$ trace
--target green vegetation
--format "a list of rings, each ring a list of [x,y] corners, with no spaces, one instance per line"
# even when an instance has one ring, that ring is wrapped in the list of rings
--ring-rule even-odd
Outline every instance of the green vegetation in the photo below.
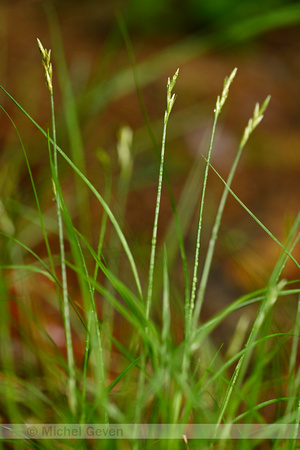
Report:
[[[300,214],[295,217],[284,242],[280,242],[234,193],[231,186],[240,157],[252,133],[262,120],[270,98],[257,105],[243,133],[226,182],[211,164],[216,126],[236,73],[236,68],[225,80],[222,92],[217,99],[208,154],[204,160],[204,175],[188,177],[181,199],[176,206],[165,168],[168,157],[167,129],[174,107],[178,70],[167,82],[167,102],[163,125],[153,230],[146,249],[139,249],[126,228],[126,203],[134,168],[132,149],[132,131],[127,126],[121,129],[118,145],[120,170],[116,187],[109,157],[102,149],[98,150],[99,170],[103,191],[90,181],[85,164],[75,100],[61,59],[58,69],[68,91],[61,97],[68,117],[68,131],[73,155],[61,148],[56,133],[57,119],[54,107],[55,88],[52,83],[50,52],[38,41],[50,96],[51,132],[45,131],[1,85],[2,90],[44,137],[45,153],[49,153],[48,187],[52,200],[43,204],[35,174],[32,169],[29,143],[23,143],[17,126],[3,108],[1,113],[15,130],[27,167],[33,195],[26,205],[10,199],[2,201],[0,334],[1,338],[1,363],[0,388],[3,420],[10,424],[21,423],[138,424],[144,423],[163,424],[214,424],[217,437],[219,424],[294,423],[296,433],[300,419],[299,398],[300,371],[297,365],[300,309],[299,280],[286,280],[282,274],[289,259],[300,269],[292,252],[299,239]],[[256,223],[276,242],[280,255],[265,287],[237,298],[207,320],[201,317],[223,212],[229,195],[233,196]],[[222,181],[223,190],[206,252],[203,245],[203,220],[206,214],[207,180],[215,172]],[[56,440],[59,447],[93,448],[98,445],[102,448],[152,448],[153,441],[131,440],[75,441]],[[193,216],[195,204],[185,193],[196,192],[201,181],[202,187],[193,262],[189,262],[185,246],[190,224],[185,219]],[[238,311],[241,317],[233,328],[227,349],[219,348],[212,335],[216,328]],[[173,212],[165,238],[158,241],[162,191],[167,185]],[[274,326],[277,303],[283,300],[294,306],[295,318],[291,327],[280,329]],[[212,448],[215,443],[213,439],[161,441],[161,448]],[[258,448],[260,440],[227,440],[230,428],[223,430],[223,440],[217,442],[218,448]],[[36,448],[53,448],[52,440],[30,440],[27,445]],[[70,188],[63,179],[61,167],[71,169],[74,182]],[[289,448],[296,448],[296,438],[285,441]],[[279,448],[282,442],[270,439],[271,448]],[[23,444],[17,440],[12,443],[17,449]],[[201,255],[204,266],[198,265]]]

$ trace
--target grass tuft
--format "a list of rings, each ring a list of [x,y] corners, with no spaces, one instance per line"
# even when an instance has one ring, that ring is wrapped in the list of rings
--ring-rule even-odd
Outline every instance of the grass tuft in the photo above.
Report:
[[[217,447],[228,446],[232,426],[250,424],[292,424],[292,435],[286,440],[290,448],[295,448],[300,417],[298,353],[300,297],[299,280],[286,280],[284,270],[290,260],[300,269],[294,251],[299,241],[300,213],[295,219],[283,243],[249,210],[232,189],[232,183],[242,152],[266,111],[270,98],[255,106],[253,114],[244,130],[226,181],[211,164],[216,126],[238,69],[225,79],[222,91],[216,102],[210,141],[200,190],[199,185],[200,162],[196,161],[187,180],[179,204],[175,204],[165,166],[167,130],[176,96],[173,92],[180,70],[167,83],[167,103],[164,116],[156,198],[151,242],[147,243],[150,255],[137,251],[129,235],[126,223],[127,201],[134,173],[133,130],[125,124],[120,129],[117,146],[119,178],[115,185],[111,159],[103,148],[97,150],[97,156],[104,185],[104,193],[90,181],[85,163],[75,101],[69,80],[62,100],[68,119],[69,135],[76,126],[74,139],[70,139],[72,158],[57,144],[51,53],[38,41],[50,99],[51,134],[42,128],[4,88],[0,88],[41,134],[49,154],[48,189],[52,182],[55,207],[43,203],[29,154],[14,122],[1,106],[18,137],[32,189],[32,204],[25,219],[21,214],[28,207],[12,199],[0,200],[7,226],[1,231],[0,302],[0,362],[2,369],[0,384],[2,422],[9,425],[34,423],[99,424],[132,424],[126,448],[150,448],[154,442],[138,440],[142,423],[169,425],[167,437],[172,437],[182,427],[182,439],[161,441],[161,448],[212,448],[218,438]],[[218,237],[229,193],[276,244],[280,253],[265,285],[232,301],[206,320],[203,315]],[[208,176],[216,176],[223,182],[223,190],[204,255],[202,229],[205,214]],[[188,265],[189,255],[185,244],[197,199],[187,205],[189,197],[196,192],[200,202],[192,270]],[[163,184],[168,188],[173,213],[167,233],[160,244],[158,236]],[[189,427],[194,424],[212,425],[212,433],[199,441],[189,439]],[[76,184],[70,196],[60,166],[65,165]],[[296,312],[289,324],[278,322],[277,317],[285,307]],[[26,437],[27,444],[37,448],[51,448],[52,442]],[[67,70],[62,52],[57,60],[61,88]],[[25,223],[36,235],[36,245],[27,240],[21,229]],[[124,441],[102,440],[103,448],[124,448]],[[228,325],[230,319],[232,325],[219,343],[215,336],[216,330]],[[132,49],[124,24],[120,22],[133,65]],[[262,440],[258,438],[247,441],[247,448],[258,448]],[[154,140],[150,122],[143,107],[148,132]],[[80,441],[81,448],[94,448],[87,439]],[[245,448],[245,441],[237,439],[233,448]],[[133,67],[139,99],[143,104],[136,74]],[[181,258],[182,274],[176,265],[177,255]],[[269,438],[274,448],[280,444],[275,438]],[[63,447],[63,440],[57,439],[56,445]],[[78,221],[78,213],[87,215]],[[12,445],[19,448],[17,439]]]

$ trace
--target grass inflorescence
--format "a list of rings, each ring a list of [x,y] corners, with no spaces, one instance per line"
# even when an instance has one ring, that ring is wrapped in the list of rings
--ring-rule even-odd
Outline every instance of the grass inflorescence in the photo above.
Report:
[[[51,207],[44,208],[30,162],[30,156],[14,122],[4,110],[18,137],[25,159],[33,194],[34,206],[28,211],[27,226],[39,235],[39,245],[32,247],[20,238],[21,234],[5,210],[6,226],[1,233],[1,300],[0,304],[1,362],[2,371],[0,380],[2,421],[7,424],[50,423],[70,423],[132,424],[132,430],[138,438],[140,424],[180,424],[183,428],[182,439],[162,442],[162,448],[192,448],[197,441],[188,438],[188,424],[213,424],[212,436],[201,439],[201,448],[209,448],[221,435],[220,448],[228,444],[232,426],[239,424],[294,424],[292,438],[287,441],[290,448],[295,448],[298,424],[300,420],[299,395],[300,374],[297,364],[299,325],[299,288],[296,280],[286,280],[282,274],[289,259],[300,269],[293,251],[299,239],[300,214],[295,219],[284,242],[280,242],[237,196],[231,187],[238,163],[249,138],[261,121],[269,102],[268,96],[261,106],[257,104],[244,132],[226,181],[211,164],[217,123],[237,71],[233,70],[225,82],[214,109],[214,118],[208,152],[205,158],[193,263],[190,268],[184,243],[188,227],[181,215],[182,203],[177,209],[170,191],[170,198],[174,214],[163,242],[158,241],[162,191],[168,183],[164,158],[168,158],[167,131],[175,102],[178,71],[167,81],[167,102],[164,116],[152,239],[148,244],[150,252],[138,259],[126,234],[126,203],[134,167],[132,151],[132,130],[126,126],[120,129],[118,147],[120,173],[115,204],[112,200],[113,188],[110,158],[102,149],[98,149],[99,170],[105,182],[103,193],[91,182],[83,164],[81,168],[59,145],[56,134],[56,121],[50,52],[38,41],[50,97],[51,132],[45,131],[1,85],[2,90],[44,137],[45,152],[49,152],[49,184],[56,210],[54,215]],[[236,299],[206,320],[203,314],[215,248],[227,199],[231,194],[249,215],[275,242],[281,252],[265,286]],[[223,184],[223,190],[207,246],[203,245],[202,227],[206,212],[207,180],[215,172]],[[279,329],[273,325],[277,302],[287,298],[298,305],[294,321],[289,328]],[[213,337],[214,330],[236,312],[241,317],[232,330],[227,351],[217,345]],[[69,166],[76,181],[74,198],[66,195],[59,165]],[[138,439],[127,441],[127,448],[145,448],[153,445],[151,440],[143,442]],[[187,202],[187,193],[195,190],[195,174],[191,172],[182,197]],[[103,443],[104,448],[126,448],[121,440],[108,440]],[[180,281],[174,261],[179,251],[184,281]],[[30,442],[38,448],[51,448],[51,441],[40,440]],[[247,448],[256,448],[260,441],[259,437],[247,442]],[[245,440],[237,440],[233,448],[245,448]],[[174,306],[174,298],[182,300],[178,312]],[[84,449],[92,446],[88,441],[81,440],[80,444]],[[98,215],[90,205],[91,197],[97,205]],[[88,216],[78,220],[75,210]],[[280,443],[271,437],[274,449]],[[80,185],[86,194],[83,204]],[[78,124],[74,110],[73,124]],[[72,156],[76,159],[75,141]],[[170,438],[176,428],[170,427]],[[27,208],[19,205],[21,213]],[[57,338],[63,329],[64,337]]]

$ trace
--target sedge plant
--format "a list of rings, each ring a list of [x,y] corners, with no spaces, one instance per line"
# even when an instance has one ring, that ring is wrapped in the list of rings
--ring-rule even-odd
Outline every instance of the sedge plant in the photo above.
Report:
[[[289,448],[296,448],[297,429],[300,419],[299,396],[300,378],[297,360],[299,329],[299,287],[296,280],[288,280],[283,277],[285,267],[290,260],[299,270],[299,264],[294,253],[299,237],[300,217],[298,213],[283,243],[255,216],[232,189],[232,183],[240,157],[252,133],[262,120],[270,98],[255,107],[253,115],[244,131],[227,179],[217,172],[211,163],[216,126],[236,73],[236,68],[225,80],[221,95],[217,98],[210,142],[203,175],[192,269],[187,266],[188,257],[184,244],[188,231],[187,217],[193,217],[195,202],[187,205],[189,192],[199,192],[199,175],[193,169],[186,183],[178,208],[172,203],[174,214],[164,241],[158,245],[162,191],[168,183],[165,160],[168,156],[167,128],[173,112],[176,97],[174,93],[179,71],[167,81],[167,104],[164,118],[153,226],[147,254],[141,264],[132,249],[126,231],[126,202],[134,167],[133,151],[134,133],[126,126],[121,129],[118,145],[120,176],[117,192],[118,206],[113,203],[113,178],[108,154],[102,148],[97,154],[105,185],[103,194],[89,179],[85,163],[79,167],[58,144],[50,52],[38,40],[50,98],[51,133],[44,130],[1,85],[2,90],[41,134],[49,151],[49,164],[56,208],[56,219],[43,207],[27,151],[13,120],[9,118],[19,138],[32,188],[35,207],[27,211],[28,221],[39,225],[39,232],[46,251],[46,256],[20,239],[17,228],[8,226],[1,233],[4,257],[1,266],[1,367],[0,391],[4,400],[1,409],[4,423],[73,423],[132,424],[131,437],[126,444],[128,448],[150,448],[153,444],[151,440],[144,442],[138,439],[141,423],[169,425],[167,440],[160,443],[162,448],[210,448],[222,437],[220,445],[230,447],[231,426],[239,424],[263,424],[267,422],[265,407],[272,407],[272,421],[276,424],[293,424],[293,431],[288,440]],[[228,196],[233,197],[257,224],[276,244],[281,253],[265,286],[235,299],[207,320],[203,319],[208,284],[224,210]],[[97,203],[102,216],[96,224],[98,236],[95,241],[84,227],[87,218],[77,223],[70,198],[65,191],[59,164],[67,165],[76,179],[76,193],[82,184]],[[209,176],[218,177],[223,185],[223,191],[212,227],[207,253],[203,255],[202,232],[206,209],[207,181]],[[257,312],[248,330],[235,329],[230,353],[217,346],[212,336],[219,325],[236,313],[249,324],[248,310]],[[41,310],[50,307],[60,316],[65,336],[65,355],[52,337]],[[296,321],[287,328],[279,329],[274,326],[274,311],[282,300],[292,305],[296,298]],[[188,424],[213,424],[213,432],[199,441],[189,439]],[[178,284],[174,275],[175,265],[174,236],[177,241],[184,272],[184,286]],[[43,284],[42,280],[47,279],[47,292],[42,300],[22,283],[28,280]],[[14,356],[17,348],[8,321],[17,329],[24,366],[23,371],[18,368]],[[175,339],[174,332],[176,308],[174,298],[182,298],[180,309],[182,340]],[[20,295],[12,296],[6,277],[13,273],[17,284]],[[103,448],[125,448],[121,440],[102,440]],[[40,448],[51,448],[51,441],[33,441],[28,437],[30,445]],[[17,307],[19,320],[8,313],[7,301]],[[68,83],[68,108],[75,108],[76,102]],[[289,353],[285,367],[280,370],[284,347]],[[171,439],[179,424],[182,430],[182,439]],[[261,441],[259,437],[250,441],[247,448],[257,448]],[[244,439],[238,439],[231,448],[246,448]],[[82,448],[91,448],[88,440],[79,442]],[[57,254],[53,251],[53,240],[59,242]],[[10,224],[9,211],[4,211]],[[204,261],[201,273],[200,258]],[[273,440],[273,448],[280,444]]]

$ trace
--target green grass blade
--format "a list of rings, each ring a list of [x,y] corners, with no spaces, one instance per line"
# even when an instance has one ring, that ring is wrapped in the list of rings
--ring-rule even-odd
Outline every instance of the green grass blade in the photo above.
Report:
[[[16,132],[22,148],[24,156],[31,183],[38,212],[40,222],[45,243],[47,251],[48,256],[53,273],[54,273],[54,266],[49,242],[45,225],[41,208],[38,196],[30,165],[28,158],[22,139],[14,122],[4,108],[0,106],[11,122]]]
[[[192,283],[191,296],[189,304],[187,308],[187,315],[185,325],[185,332],[187,337],[189,337],[193,327],[192,320],[193,314],[199,316],[201,306],[201,302],[197,299],[196,311],[194,313],[197,283],[198,279],[198,270],[200,250],[203,215],[205,199],[208,174],[214,139],[217,122],[228,95],[230,86],[238,70],[235,68],[227,79],[225,78],[221,97],[218,96],[214,112],[214,121],[212,130],[204,176],[203,183],[200,207],[198,223],[196,244],[195,249],[195,255],[193,272]]]
[[[169,280],[168,272],[167,255],[167,251],[165,246],[164,251],[164,280],[163,295],[162,318],[163,323],[162,326],[162,346],[164,351],[168,351],[171,333],[170,327],[171,323],[171,316],[170,303]]]
[[[85,183],[101,204],[113,225],[118,235],[129,261],[137,287],[139,296],[141,299],[143,298],[141,286],[135,262],[125,237],[116,219],[108,205],[93,185],[81,171],[77,167],[68,156],[64,152],[57,144],[56,149],[82,180]],[[37,123],[7,91],[0,84],[0,88],[15,104],[25,115],[39,130],[46,138],[49,138],[47,134]],[[50,142],[53,144],[53,140],[49,137]]]
[[[226,182],[213,166],[210,163],[210,166],[212,169],[224,184],[230,193],[245,210],[258,224],[285,252],[285,247],[271,232],[251,211],[239,198],[226,183]],[[294,262],[298,269],[300,269],[300,265],[297,261],[288,250],[287,254],[292,261]],[[300,213],[298,213],[296,221],[300,221]]]

